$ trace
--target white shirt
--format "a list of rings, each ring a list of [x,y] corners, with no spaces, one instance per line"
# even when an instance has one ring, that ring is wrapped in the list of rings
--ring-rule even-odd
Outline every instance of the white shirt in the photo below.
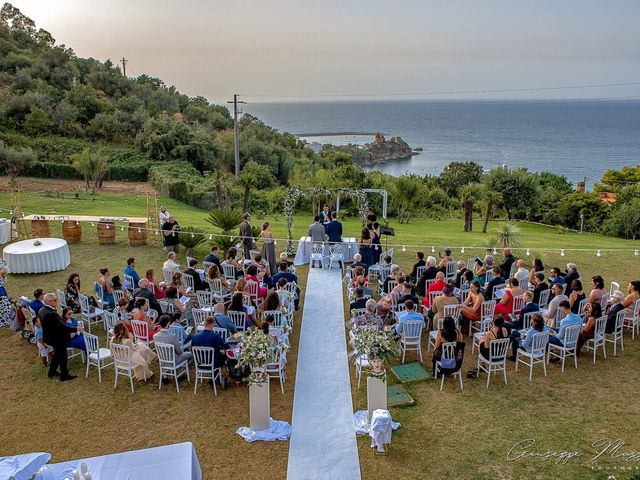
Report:
[[[180,269],[180,264],[170,259],[169,259],[163,263],[163,269],[167,269],[173,271],[171,272],[179,271]]]
[[[516,272],[514,275],[514,279],[515,278],[519,281],[519,285],[523,290],[527,290],[528,286],[529,271],[525,268],[524,267],[520,267]]]
[[[166,223],[171,215],[169,215],[171,214],[167,211],[159,213],[159,217],[161,226],[162,226],[162,224]]]

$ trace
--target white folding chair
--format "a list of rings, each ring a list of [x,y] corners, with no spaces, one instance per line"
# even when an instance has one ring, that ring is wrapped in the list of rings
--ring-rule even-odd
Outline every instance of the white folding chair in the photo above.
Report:
[[[162,311],[162,313],[171,314],[175,313],[176,312],[176,308],[175,303],[173,299],[165,300],[164,299],[159,301]]]
[[[131,324],[134,336],[134,341],[144,343],[151,348],[152,348],[154,342],[153,341],[149,334],[149,327],[147,322],[138,320],[131,320]]]
[[[446,269],[445,274],[446,280],[450,280],[456,277],[456,262],[454,261],[448,261],[446,265]]]
[[[210,311],[201,309],[191,309],[192,317],[196,326],[196,330],[201,331],[204,327],[205,320],[208,316],[212,316],[212,313]]]
[[[490,328],[493,318],[495,310],[496,302],[495,300],[490,300],[482,303],[481,306],[481,316],[479,321],[471,321],[469,331],[471,336],[475,338],[474,329],[478,333],[482,333],[486,332]],[[472,354],[473,352],[473,345],[472,347]]]
[[[94,282],[93,286],[97,297],[97,302],[100,307],[102,307],[104,295],[104,290],[102,286],[99,282]]]
[[[108,311],[104,311],[103,316],[104,320],[105,328],[107,332],[108,339],[113,335],[115,326],[119,321],[117,315],[113,313]]]
[[[432,291],[430,292],[429,293],[429,306],[432,306],[434,301],[436,297],[443,295],[443,292],[441,291]]]
[[[187,381],[190,382],[188,359],[184,359],[181,363],[176,364],[176,356],[174,346],[169,344],[157,343],[156,348],[160,369],[159,389],[162,389],[163,377],[167,376],[174,377],[176,385],[177,392],[179,392],[179,385],[178,383],[179,377],[186,374]]]
[[[435,350],[435,344],[438,333],[443,327],[443,318],[437,320],[437,324],[436,327],[438,327],[434,330],[429,331],[429,337],[427,345],[428,351],[427,349],[428,352],[432,346]]]
[[[615,323],[614,331],[611,333],[605,333],[605,342],[613,343],[613,353],[615,357],[617,354],[617,344],[619,340],[621,348],[624,351],[623,335],[624,321],[626,313],[625,309],[624,309],[617,313]]]
[[[244,292],[248,294],[255,305],[258,306],[261,302],[259,295],[259,286],[258,282],[252,281],[247,281],[246,286]]]
[[[191,341],[185,342],[187,335],[184,328],[178,325],[171,325],[169,329],[170,333],[172,333],[178,340],[182,346],[183,350],[187,350],[191,348]]]
[[[370,366],[367,355],[365,354],[360,355],[356,354],[354,357],[354,363],[356,370],[357,383],[357,387],[360,388],[362,373],[363,368],[369,368]]]
[[[198,393],[197,392],[198,381],[211,380],[213,385],[214,393],[217,396],[216,380],[218,380],[224,389],[224,379],[220,365],[216,368],[215,363],[215,349],[212,347],[194,347],[192,349],[195,368],[195,377],[194,394]]]
[[[608,293],[604,293],[602,297],[600,303],[601,308],[603,313],[607,310],[606,309],[608,303],[610,299],[610,295]]]
[[[532,381],[532,375],[534,364],[541,363],[543,367],[545,377],[547,376],[546,365],[546,349],[548,342],[549,332],[540,332],[533,335],[531,351],[530,353],[520,348],[517,349],[515,371],[517,371],[519,363],[521,362],[529,367],[529,380]]]
[[[549,348],[548,355],[548,359],[552,357],[560,359],[562,363],[561,366],[561,371],[564,372],[565,360],[568,357],[574,357],[574,367],[577,368],[577,343],[579,335],[581,331],[581,325],[573,325],[566,328],[565,331],[563,346],[561,347],[552,343],[547,344]]]
[[[152,282],[148,282],[145,288],[150,292],[154,294],[155,296],[155,284]]]
[[[477,368],[478,372],[483,371],[487,373],[487,382],[486,386],[488,389],[492,371],[495,375],[498,371],[503,371],[505,386],[507,383],[506,364],[508,348],[509,348],[511,340],[508,338],[496,339],[490,341],[489,355],[488,359],[483,356],[481,352],[479,352],[477,362]]]
[[[538,304],[541,309],[547,307],[549,302],[549,299],[551,291],[550,289],[546,289],[541,292],[539,298],[539,302]]]
[[[223,274],[226,280],[230,282],[235,282],[236,276],[235,278],[236,272],[236,270],[234,265],[226,263],[222,263],[221,265],[223,269]]]
[[[246,330],[247,314],[242,311],[234,311],[228,310],[227,314],[236,328],[240,331]]]
[[[217,327],[213,327],[212,331],[220,335],[224,342],[228,342],[227,341],[229,337],[229,331],[225,328]],[[193,348],[197,348],[192,346],[192,350],[193,352]]]
[[[212,295],[210,291],[196,291],[197,301],[198,299],[199,308],[203,309],[208,307],[212,307],[213,302]]]
[[[133,379],[134,375],[133,371],[133,367],[131,363],[131,347],[119,344],[112,344],[110,349],[114,360],[114,369],[115,373],[114,390],[117,386],[118,382],[118,377],[122,375],[129,378],[132,394],[134,391],[134,383]],[[145,381],[146,379],[146,373],[145,375]]]
[[[284,396],[284,384],[286,377],[286,372],[285,368],[286,364],[286,357],[283,351],[277,351],[274,355],[269,361],[266,366],[265,372],[269,375],[270,378],[278,378],[280,382],[281,391]]]
[[[123,287],[131,293],[133,293],[133,292],[135,288],[135,282],[133,277],[129,275],[125,274],[123,276]]]
[[[86,373],[84,378],[88,377],[89,367],[92,365],[97,366],[99,378],[99,383],[101,383],[101,370],[113,364],[113,362],[105,363],[113,359],[111,352],[108,348],[100,348],[99,343],[98,336],[87,333],[83,334],[87,351]]]
[[[444,382],[446,375],[442,371],[442,360],[456,360],[455,352],[456,342],[446,342],[441,345],[442,349],[442,353],[441,360],[436,361],[435,367],[436,375],[441,374],[441,382],[440,391],[443,391]],[[463,385],[461,369],[459,369],[452,374],[455,379],[456,375],[459,378],[460,388],[463,389]]]
[[[419,280],[426,269],[428,267],[424,266],[418,266],[416,270],[416,283],[418,279]]]
[[[405,363],[405,356],[407,351],[417,351],[422,364],[421,340],[421,336],[424,325],[424,322],[417,320],[410,320],[412,321],[407,321],[400,324],[402,328],[400,340],[400,346],[402,350],[402,363]]]
[[[525,304],[523,295],[518,295],[513,298],[513,307],[512,312],[515,316],[519,316],[520,312]]]
[[[188,274],[183,274],[181,278],[182,282],[186,287],[191,289],[191,291],[195,291],[194,282],[193,276]]]
[[[612,281],[610,285],[609,294],[611,297],[615,291],[619,291],[620,289],[620,283],[613,281]]]
[[[532,321],[533,317],[537,312],[528,312],[530,313],[525,313],[523,317],[523,325],[522,330],[527,330],[531,328]]]
[[[580,301],[577,314],[584,320],[586,319],[587,311],[586,313],[585,308],[588,303],[588,298],[586,298]]]
[[[286,322],[286,318],[282,316],[282,311],[278,310],[279,311],[266,311],[262,312],[261,319],[264,322],[267,316],[271,316],[273,320],[272,322],[272,326],[277,327],[283,327]]]
[[[92,312],[90,309],[89,301],[87,296],[79,293],[79,300],[80,302],[82,319],[88,324],[89,333],[91,333],[91,324],[103,323],[102,317],[103,313],[104,313],[102,309],[97,308]]]
[[[214,263],[213,262],[203,261],[203,268],[206,274],[210,268],[210,267],[214,265]]]
[[[62,291],[58,289],[56,289],[56,295],[58,299],[59,306],[62,308],[66,308],[67,306],[65,293]]]
[[[516,262],[513,262],[510,268],[509,274],[509,278],[513,278],[515,274],[516,270]]]
[[[172,281],[174,270],[168,268],[163,268],[162,270],[164,282],[171,285]]]
[[[639,320],[640,312],[640,298],[635,302],[632,315],[630,316],[627,314],[624,321],[624,328],[631,329],[632,335],[632,341],[635,337],[636,331],[640,336],[640,324]]]
[[[329,269],[332,269],[333,262],[337,262],[342,271],[344,264],[344,244],[338,243],[329,245]]]
[[[114,302],[115,306],[117,306],[120,299],[124,297],[125,293],[121,290],[113,290],[112,296],[113,294]]]
[[[226,304],[231,301],[231,292],[226,291],[220,279],[216,278],[217,279],[209,279],[208,283],[209,283],[212,300],[218,303],[222,303]]]
[[[321,266],[319,267],[324,268],[324,261],[325,257],[324,252],[324,244],[320,242],[315,242],[311,244],[310,264],[310,268],[314,268],[315,263],[319,261]]]
[[[599,347],[603,347],[602,348],[603,355],[606,360],[605,336],[606,320],[607,320],[606,316],[603,316],[597,319],[594,332],[594,337],[586,341],[584,345],[585,349],[593,351],[593,363],[595,363],[597,351]]]

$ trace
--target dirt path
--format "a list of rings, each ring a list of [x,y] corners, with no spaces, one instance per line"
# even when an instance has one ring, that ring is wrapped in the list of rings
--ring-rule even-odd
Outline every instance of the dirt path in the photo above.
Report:
[[[25,177],[19,177],[18,181],[23,192],[41,192],[45,191],[62,192],[71,192],[77,189],[83,192],[85,191],[85,183],[81,180],[71,179],[67,180],[57,179],[48,179]],[[129,194],[137,194],[156,193],[155,189],[150,183],[141,182],[105,181],[102,188],[96,193],[110,194],[108,193]],[[9,190],[8,185],[9,179],[5,176],[0,176],[0,190],[5,191]]]

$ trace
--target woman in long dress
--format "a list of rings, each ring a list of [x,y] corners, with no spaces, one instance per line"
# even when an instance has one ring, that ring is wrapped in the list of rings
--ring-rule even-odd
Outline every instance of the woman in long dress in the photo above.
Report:
[[[114,328],[114,334],[111,340],[111,344],[119,344],[127,346],[131,348],[131,362],[133,369],[134,375],[137,380],[148,380],[153,376],[153,372],[150,367],[150,363],[156,358],[156,354],[145,344],[141,342],[134,343],[133,339],[123,323],[118,323]]]
[[[272,232],[269,230],[270,222],[266,222],[262,224],[262,229],[259,235],[263,240],[262,256],[269,266],[270,273],[271,277],[277,273],[276,262],[275,245]]]
[[[382,252],[381,247],[381,243],[380,226],[378,222],[374,221],[369,229],[370,233],[372,246],[371,249],[371,265],[379,263],[381,254]]]
[[[6,290],[6,286],[8,269],[5,264],[0,262],[0,327],[3,327],[9,325],[12,315],[12,310],[8,294]]]
[[[358,241],[359,252],[361,256],[361,262],[368,266],[372,265],[371,244],[371,235],[369,229],[365,227],[361,230],[361,235]]]

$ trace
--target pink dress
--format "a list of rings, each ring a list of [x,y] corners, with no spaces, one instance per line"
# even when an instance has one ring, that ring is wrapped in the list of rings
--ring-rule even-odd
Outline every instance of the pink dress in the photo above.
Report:
[[[266,298],[267,294],[267,289],[264,287],[260,287],[259,285],[258,290],[258,297],[261,298]],[[259,284],[260,283],[257,277],[255,276],[246,276],[245,279],[247,282],[251,281],[255,282]]]

